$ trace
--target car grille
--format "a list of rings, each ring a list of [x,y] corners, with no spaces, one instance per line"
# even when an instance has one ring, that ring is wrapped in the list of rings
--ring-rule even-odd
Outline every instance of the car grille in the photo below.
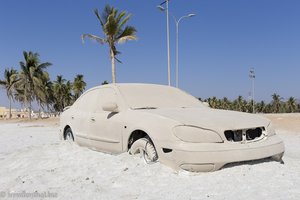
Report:
[[[263,127],[258,127],[256,128],[249,129],[233,130],[226,130],[224,133],[227,140],[231,142],[240,142],[255,141],[260,139],[264,137],[265,128]]]

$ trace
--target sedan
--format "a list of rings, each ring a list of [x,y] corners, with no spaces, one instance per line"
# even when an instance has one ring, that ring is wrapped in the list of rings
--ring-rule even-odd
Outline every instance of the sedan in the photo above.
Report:
[[[146,163],[160,162],[176,170],[183,170],[195,172],[205,172],[217,170],[230,163],[268,158],[281,162],[285,150],[283,142],[276,134],[269,120],[255,114],[250,114],[232,111],[214,109],[210,108],[198,99],[179,89],[169,86],[150,84],[109,84],[92,88],[85,92],[72,106],[65,108],[60,118],[60,138],[66,140],[73,141],[80,145],[95,150],[115,154],[127,152],[133,155],[138,154],[144,159]]]

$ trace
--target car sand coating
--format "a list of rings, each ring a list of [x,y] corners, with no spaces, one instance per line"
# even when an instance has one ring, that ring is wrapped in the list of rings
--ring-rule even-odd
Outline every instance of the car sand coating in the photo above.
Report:
[[[71,106],[65,109],[60,118],[60,138],[74,141],[80,145],[99,151],[116,154],[128,151],[132,154],[140,154],[148,164],[158,161],[177,170],[184,170],[196,172],[205,172],[218,170],[227,164],[242,161],[254,160],[271,157],[275,160],[281,161],[284,151],[283,141],[277,136],[269,120],[253,114],[213,109],[209,108],[192,96],[174,87],[150,84],[110,84],[89,89]]]

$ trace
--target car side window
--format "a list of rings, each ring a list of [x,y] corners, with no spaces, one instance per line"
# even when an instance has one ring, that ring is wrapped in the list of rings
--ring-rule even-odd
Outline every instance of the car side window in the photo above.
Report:
[[[86,93],[81,97],[80,98],[76,104],[77,109],[84,112],[91,112],[95,110],[97,105],[98,95],[98,91],[100,90],[94,89],[96,90],[89,91]]]

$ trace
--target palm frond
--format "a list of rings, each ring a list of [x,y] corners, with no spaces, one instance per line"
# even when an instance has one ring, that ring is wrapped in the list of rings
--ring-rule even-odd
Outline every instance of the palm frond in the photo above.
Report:
[[[110,37],[107,38],[115,38],[115,37],[117,33],[118,24],[116,22],[114,13],[113,13],[109,15],[107,21],[107,22],[104,27],[105,34]]]
[[[117,43],[121,44],[126,42],[127,41],[133,40],[137,40],[137,37],[135,36],[125,36],[117,40]]]
[[[122,63],[121,59],[120,61],[116,56],[115,59],[115,60],[120,63]]]
[[[105,23],[104,21],[103,21],[99,13],[98,9],[95,9],[94,12],[96,16],[100,22],[100,24],[103,28]]]
[[[119,43],[123,43],[129,40],[137,40],[137,38],[135,34],[136,34],[136,29],[134,27],[130,26],[126,26],[124,30],[117,38],[117,42]]]
[[[122,19],[126,14],[126,12],[124,11],[120,13],[116,16],[116,20],[117,24],[121,25],[123,24],[119,22],[122,20]],[[129,14],[126,18],[129,16],[130,18],[130,16]],[[125,20],[121,21],[123,22]]]
[[[107,41],[106,40],[95,35],[89,34],[82,34],[81,37],[83,43],[84,43],[84,39],[87,38],[92,39],[90,40],[95,40],[97,42],[101,44],[103,44]]]
[[[28,53],[25,51],[23,51],[23,56],[25,60],[28,60]]]
[[[22,71],[26,70],[26,66],[24,62],[22,61],[20,62],[19,63],[19,64],[21,68]]]
[[[128,22],[131,17],[131,14],[128,14],[122,21],[122,19],[126,14],[127,13],[123,12],[118,16],[118,33],[119,35],[122,31],[123,33],[122,29],[124,25]]]
[[[107,22],[108,16],[112,13],[113,9],[112,7],[111,7],[107,4],[104,9],[101,16],[101,19],[103,19],[103,24],[106,24]]]
[[[52,65],[52,63],[46,62],[47,63],[42,63],[38,65],[38,68],[42,69],[46,69],[48,67]]]
[[[2,80],[0,80],[0,85],[5,86],[6,85],[6,81]]]

